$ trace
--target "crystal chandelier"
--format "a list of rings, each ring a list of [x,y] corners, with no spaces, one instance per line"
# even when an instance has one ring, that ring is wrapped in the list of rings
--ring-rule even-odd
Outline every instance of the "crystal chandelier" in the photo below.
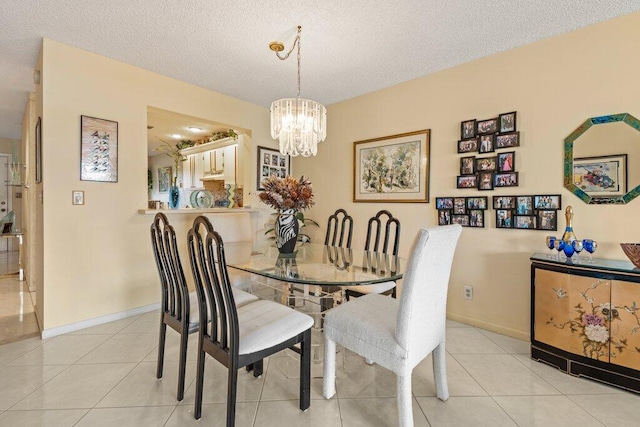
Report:
[[[279,55],[284,49],[284,45],[279,42],[272,42],[269,46],[276,54],[280,60],[286,60],[297,45],[297,98],[284,98],[273,102],[271,106],[271,137],[279,140],[279,149],[281,153],[293,156],[301,155],[305,157],[317,154],[317,144],[326,138],[326,108],[321,104],[311,100],[300,98],[300,42],[301,26],[298,26],[297,34],[290,51],[283,56]]]

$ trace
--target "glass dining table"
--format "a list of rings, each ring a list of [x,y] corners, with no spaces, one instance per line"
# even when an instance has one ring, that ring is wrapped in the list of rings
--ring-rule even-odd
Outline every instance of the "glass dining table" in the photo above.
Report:
[[[376,252],[327,246],[320,244],[308,243],[298,246],[293,254],[283,256],[270,242],[266,242],[254,252],[252,243],[225,243],[225,257],[231,275],[245,275],[245,279],[239,281],[245,289],[264,299],[270,299],[293,307],[314,316],[317,328],[321,328],[321,313],[343,300],[342,287],[365,285],[402,279],[404,268],[403,258]]]

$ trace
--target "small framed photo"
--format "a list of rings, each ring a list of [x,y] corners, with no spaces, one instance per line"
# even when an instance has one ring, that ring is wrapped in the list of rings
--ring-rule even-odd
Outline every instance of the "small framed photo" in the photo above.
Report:
[[[534,198],[534,208],[542,210],[557,210],[561,209],[561,195],[535,195]]]
[[[476,172],[487,171],[495,171],[497,167],[497,157],[493,157],[481,158],[475,158],[475,168]]]
[[[509,187],[518,186],[518,172],[509,172],[505,173],[494,173],[494,187]]]
[[[469,226],[469,216],[467,215],[458,215],[454,214],[451,218],[451,223],[454,224],[458,224],[462,226],[467,227]]]
[[[445,209],[452,209],[453,207],[453,198],[449,197],[436,197],[436,207],[438,210]]]
[[[477,188],[478,184],[478,179],[477,175],[467,175],[463,176],[458,176],[457,179],[457,188]]]
[[[496,209],[496,228],[513,228],[513,210],[509,209]]]
[[[516,209],[516,196],[493,196],[493,209]]]
[[[484,210],[471,210],[469,213],[469,226],[472,227],[476,227],[480,228],[484,227]]]
[[[76,190],[72,191],[72,204],[75,205],[84,205],[85,203],[84,195],[84,191],[83,191]]]
[[[438,225],[447,225],[451,224],[451,214],[452,216],[451,210],[445,209],[439,209],[438,212]]]
[[[485,196],[482,196],[478,197],[469,197],[466,199],[467,203],[467,208],[471,210],[471,209],[475,209],[486,210],[488,205],[488,198]]]
[[[489,134],[487,135],[482,135],[478,138],[480,138],[479,153],[484,153],[491,152],[495,151],[494,139],[494,135],[493,134]]]
[[[557,230],[557,211],[553,210],[538,210],[536,216],[538,229],[543,230]]]
[[[462,153],[466,153],[477,152],[478,150],[478,138],[473,138],[471,139],[458,141],[458,146],[457,151],[459,154]]]
[[[511,172],[515,171],[515,154],[514,150],[509,152],[499,153],[497,156],[497,170],[500,172]]]
[[[486,134],[493,134],[499,130],[498,118],[486,119],[488,120],[477,121],[477,134],[481,135]]]
[[[493,185],[493,172],[480,172],[478,175],[478,189],[481,190],[493,190],[494,186]]]
[[[454,203],[453,210],[453,214],[466,214],[466,198],[462,197],[458,197],[453,199],[453,205]]]
[[[536,217],[532,215],[530,216],[515,216],[514,228],[521,229],[536,229]]]
[[[495,149],[514,147],[519,146],[519,131],[515,131],[517,132],[513,132],[501,134],[496,135],[495,142]]]
[[[475,137],[476,127],[476,121],[474,118],[473,120],[469,120],[461,122],[461,139],[469,139]]]
[[[8,234],[12,232],[13,224],[13,222],[3,223],[2,234]]]
[[[474,167],[475,159],[477,159],[473,156],[469,156],[471,157],[462,157],[460,160],[460,175],[470,175],[474,174]]]
[[[533,215],[533,196],[517,196],[517,215]]]
[[[512,132],[516,131],[516,112],[514,112],[499,114],[499,132],[502,133],[508,132]]]

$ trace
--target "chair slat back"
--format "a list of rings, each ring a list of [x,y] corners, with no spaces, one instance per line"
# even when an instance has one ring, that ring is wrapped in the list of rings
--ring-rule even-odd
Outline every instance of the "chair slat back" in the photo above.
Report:
[[[399,303],[396,336],[399,344],[408,351],[410,357],[425,356],[444,339],[446,315],[447,292],[454,253],[462,228],[458,224],[420,230],[413,244],[403,278],[403,288]]]
[[[365,251],[369,251],[380,252],[397,256],[399,248],[400,228],[400,223],[398,219],[394,217],[388,210],[380,210],[375,216],[369,219],[365,244]],[[380,248],[380,242],[383,225],[384,220],[384,237],[382,246]],[[389,253],[389,241],[393,241],[392,251]]]
[[[167,217],[162,213],[157,213],[155,217],[150,229],[152,246],[162,288],[162,293],[161,306],[162,310],[178,320],[189,319],[190,303],[188,290],[177,246],[175,230],[169,223]]]
[[[223,351],[232,354],[238,351],[239,329],[237,312],[228,274],[222,238],[213,228],[209,220],[203,216],[197,216],[188,234],[188,244],[190,260],[194,279],[200,312],[200,333],[202,337],[211,341]]]
[[[351,244],[353,228],[353,218],[343,209],[337,209],[335,213],[329,216],[325,238],[325,245],[329,246],[333,246],[351,248]],[[343,247],[345,235],[346,231],[347,237],[346,246]]]

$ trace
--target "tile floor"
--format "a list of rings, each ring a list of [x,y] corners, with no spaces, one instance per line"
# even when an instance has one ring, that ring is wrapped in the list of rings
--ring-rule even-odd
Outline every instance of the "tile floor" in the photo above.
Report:
[[[11,252],[0,252],[0,345],[10,342],[39,335],[39,331],[32,302],[32,296],[27,287],[27,282],[19,282],[17,274],[11,274],[18,270],[18,251]]]
[[[164,379],[155,379],[158,313],[154,312],[43,340],[33,338],[0,346],[0,426],[155,426],[224,425],[226,388],[226,370],[212,360],[207,361],[202,421],[193,420],[195,362],[194,339],[190,340],[185,399],[179,403],[175,400],[178,334],[169,334]],[[528,343],[458,323],[449,321],[447,326],[449,400],[443,403],[435,398],[430,358],[413,371],[414,416],[415,426],[638,426],[639,396],[587,380],[568,376],[551,367],[529,360]],[[338,354],[337,397],[327,401],[321,397],[322,345],[317,345],[313,354],[311,408],[303,413],[297,408],[298,356],[288,351],[265,361],[264,376],[256,379],[244,370],[240,370],[237,413],[237,426],[273,426],[396,426],[395,376],[383,368],[366,365],[362,358],[343,349]],[[322,343],[319,332],[313,338],[315,343]]]

